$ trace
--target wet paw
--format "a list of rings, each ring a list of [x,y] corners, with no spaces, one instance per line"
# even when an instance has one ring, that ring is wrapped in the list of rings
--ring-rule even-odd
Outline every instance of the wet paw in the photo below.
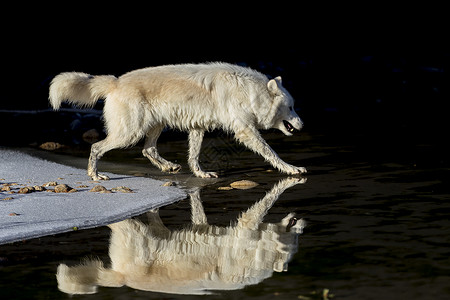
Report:
[[[306,168],[302,167],[297,167],[297,168],[300,173],[300,174],[307,173],[307,172]]]
[[[106,180],[110,180],[110,179],[107,175],[101,174],[94,174],[96,175],[91,175],[92,180],[95,181]]]
[[[284,186],[285,188],[289,188],[294,186],[298,184],[302,184],[306,183],[307,179],[308,178],[302,177],[301,178],[295,177],[290,177],[280,181],[280,185]]]
[[[176,164],[170,163],[172,164],[163,167],[162,170],[163,172],[174,173],[178,173],[181,169],[181,165],[177,164]]]
[[[307,172],[306,168],[302,167],[291,166],[287,171],[286,169],[285,173],[292,175],[295,175],[307,173]]]
[[[195,176],[201,178],[218,178],[218,174],[215,172],[210,172],[198,171],[194,173]]]

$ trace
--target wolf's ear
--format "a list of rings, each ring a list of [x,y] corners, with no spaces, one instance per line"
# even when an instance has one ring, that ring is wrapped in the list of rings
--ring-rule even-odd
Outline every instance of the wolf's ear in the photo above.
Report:
[[[277,82],[280,87],[282,83],[282,79],[281,76],[278,76],[274,78],[276,80],[274,81],[278,81]]]
[[[278,81],[276,77],[275,79],[271,79],[267,84],[267,87],[270,93],[275,94],[275,95],[280,93],[279,92]],[[280,79],[281,81],[281,78]]]

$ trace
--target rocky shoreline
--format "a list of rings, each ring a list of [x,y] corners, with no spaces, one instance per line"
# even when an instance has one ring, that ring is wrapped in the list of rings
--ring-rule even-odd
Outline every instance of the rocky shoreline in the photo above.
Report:
[[[127,176],[108,173],[111,180],[100,183],[89,179],[84,170],[66,166],[40,159],[17,151],[6,150],[0,148],[0,177],[0,244],[33,238],[53,234],[70,231],[74,228],[81,229],[95,227],[112,223],[144,213],[150,209],[162,206],[185,198],[185,192],[175,186],[167,186],[165,182],[143,177]]]

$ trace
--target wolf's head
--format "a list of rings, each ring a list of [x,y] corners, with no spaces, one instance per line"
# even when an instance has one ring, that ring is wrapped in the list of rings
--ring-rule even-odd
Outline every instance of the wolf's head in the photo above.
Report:
[[[267,84],[267,89],[270,99],[267,99],[271,102],[269,105],[270,109],[264,121],[263,127],[267,128],[274,128],[278,129],[288,136],[291,136],[296,130],[300,130],[303,126],[303,122],[294,110],[294,99],[282,85],[281,77],[276,77],[276,78],[269,80]]]

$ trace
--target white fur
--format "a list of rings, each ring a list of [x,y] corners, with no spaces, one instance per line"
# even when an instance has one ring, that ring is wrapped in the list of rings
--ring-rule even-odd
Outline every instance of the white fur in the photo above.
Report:
[[[117,78],[113,76],[93,76],[82,73],[62,73],[54,78],[50,87],[49,100],[54,109],[58,109],[63,101],[68,100],[73,103],[85,106],[93,105],[100,98],[105,98],[104,115],[108,137],[104,140],[96,143],[92,146],[88,169],[88,174],[95,180],[108,178],[97,173],[97,162],[105,152],[115,148],[127,147],[136,143],[145,136],[146,140],[143,153],[155,166],[166,172],[178,172],[181,167],[162,158],[157,151],[156,144],[159,135],[166,126],[189,132],[189,165],[193,173],[199,177],[217,177],[216,173],[203,171],[198,162],[199,153],[204,132],[208,130],[221,129],[234,133],[236,139],[255,152],[263,156],[266,160],[283,173],[292,174],[305,173],[306,169],[288,164],[281,160],[260,135],[258,129],[277,128],[287,135],[293,135],[284,125],[283,120],[288,121],[295,129],[300,130],[303,124],[293,108],[294,100],[282,85],[280,77],[270,80],[264,75],[251,69],[224,63],[209,63],[159,66],[132,71]]]
[[[295,214],[290,213],[277,224],[262,223],[263,218],[281,194],[288,188],[300,183],[304,183],[305,179],[288,178],[281,181],[272,188],[263,199],[256,203],[238,218],[236,224],[225,227],[209,225],[205,216],[198,191],[191,194],[192,226],[179,230],[170,230],[162,223],[157,209],[148,213],[148,225],[133,218],[109,226],[112,230],[109,248],[111,267],[106,268],[100,260],[86,260],[80,266],[69,267],[64,264],[59,265],[57,272],[58,287],[61,291],[71,294],[95,293],[98,286],[120,287],[124,285],[141,290],[180,294],[208,294],[210,290],[223,290],[240,289],[247,285],[256,284],[271,276],[273,271],[280,272],[287,270],[287,264],[298,249],[298,235],[302,233],[305,222],[299,219],[294,226],[287,226]]]

